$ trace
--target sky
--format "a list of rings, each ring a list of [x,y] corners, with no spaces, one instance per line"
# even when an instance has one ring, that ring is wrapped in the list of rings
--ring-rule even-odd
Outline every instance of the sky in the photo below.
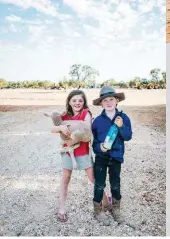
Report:
[[[118,81],[128,81],[136,76],[143,77],[148,77],[151,69],[160,67],[162,71],[166,69],[166,42],[165,38],[166,16],[166,4],[164,0],[0,0],[0,77],[8,81],[35,80],[49,80],[56,81],[60,80],[64,77],[69,77],[69,71],[72,64],[86,64],[99,71],[100,75],[96,79],[99,82],[112,78]]]

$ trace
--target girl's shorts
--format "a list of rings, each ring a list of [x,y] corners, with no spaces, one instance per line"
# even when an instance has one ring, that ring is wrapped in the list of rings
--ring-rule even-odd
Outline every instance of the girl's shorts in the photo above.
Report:
[[[86,155],[80,156],[75,156],[75,159],[77,163],[78,167],[79,170],[83,170],[89,168],[89,167],[93,167],[93,161],[92,157],[87,154]],[[73,170],[72,160],[70,156],[66,153],[62,153],[61,156],[63,167],[65,169]]]

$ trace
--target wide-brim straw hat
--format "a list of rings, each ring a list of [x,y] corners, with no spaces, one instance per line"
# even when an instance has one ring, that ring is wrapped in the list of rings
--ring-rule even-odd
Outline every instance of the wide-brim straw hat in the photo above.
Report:
[[[119,99],[119,102],[125,100],[125,96],[123,92],[117,93],[116,93],[115,89],[111,86],[103,86],[100,91],[99,96],[100,97],[94,100],[93,101],[93,105],[97,105],[96,106],[100,105],[101,102],[104,98],[109,97],[115,97]]]

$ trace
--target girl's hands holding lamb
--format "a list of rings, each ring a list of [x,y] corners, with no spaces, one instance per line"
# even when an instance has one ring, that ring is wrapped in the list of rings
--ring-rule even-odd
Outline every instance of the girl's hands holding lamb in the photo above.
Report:
[[[79,142],[75,140],[70,138],[71,139],[68,139],[64,140],[64,144],[68,144],[66,145],[70,147],[77,143]]]
[[[71,133],[70,132],[67,126],[65,125],[59,125],[61,126],[56,126],[52,128],[51,132],[54,133],[60,133],[64,135],[65,136],[69,137]]]
[[[69,136],[70,136],[71,133],[66,125],[60,125],[60,130],[64,135]]]

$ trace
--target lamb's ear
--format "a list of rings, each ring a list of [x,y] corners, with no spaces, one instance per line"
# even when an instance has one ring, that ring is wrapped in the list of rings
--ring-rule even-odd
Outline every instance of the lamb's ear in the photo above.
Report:
[[[53,115],[50,113],[45,112],[44,115],[48,117],[51,117]]]
[[[51,113],[54,115],[62,115],[62,112],[57,110],[55,110]]]

